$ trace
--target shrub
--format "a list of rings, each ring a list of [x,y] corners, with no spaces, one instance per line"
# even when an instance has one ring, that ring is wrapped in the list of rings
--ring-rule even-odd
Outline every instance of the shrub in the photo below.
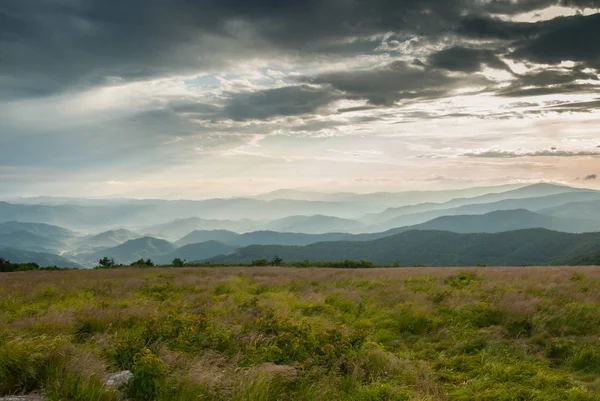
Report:
[[[108,356],[113,365],[120,370],[131,370],[135,363],[135,358],[140,352],[140,350],[146,346],[146,341],[139,333],[127,332],[126,333],[116,336],[113,348],[108,351]]]
[[[258,260],[253,260],[251,263],[252,266],[269,266],[270,263],[269,260],[265,259],[256,259]]]
[[[140,400],[156,400],[160,391],[165,387],[167,370],[166,364],[159,358],[148,348],[143,348],[135,357],[132,369],[133,377],[130,381],[128,387],[128,396]]]

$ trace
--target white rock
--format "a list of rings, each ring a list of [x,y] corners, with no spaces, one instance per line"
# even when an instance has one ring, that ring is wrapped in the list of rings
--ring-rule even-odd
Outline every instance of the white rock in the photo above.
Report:
[[[117,388],[119,388],[127,384],[134,375],[128,370],[117,372],[117,373],[108,374],[105,381],[106,385]]]

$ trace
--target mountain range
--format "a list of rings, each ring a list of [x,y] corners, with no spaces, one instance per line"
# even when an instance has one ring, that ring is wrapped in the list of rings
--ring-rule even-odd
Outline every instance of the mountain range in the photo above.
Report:
[[[161,200],[44,198],[21,199],[21,204],[0,202],[0,257],[9,250],[57,264],[93,266],[104,256],[113,257],[119,263],[127,264],[142,258],[162,264],[169,263],[174,259],[248,262],[250,258],[269,258],[280,251],[294,260],[298,257],[312,259],[329,255],[327,260],[345,257],[344,244],[353,244],[352,248],[358,250],[367,245],[378,246],[386,239],[410,232],[410,237],[419,237],[423,231],[429,233],[418,248],[405,247],[407,237],[403,236],[397,247],[410,253],[402,260],[419,264],[437,263],[458,264],[471,260],[466,255],[456,254],[452,257],[434,258],[435,252],[428,244],[439,243],[439,231],[448,234],[476,235],[525,232],[534,239],[551,237],[547,232],[528,229],[546,229],[558,234],[600,232],[600,191],[549,184],[536,184],[527,186],[517,185],[449,191],[359,194],[344,193],[322,194],[315,192],[284,190],[251,198],[167,201]],[[492,257],[493,249],[488,247],[488,256],[475,252],[482,260],[475,263],[500,262]],[[383,249],[380,254],[366,252],[377,264],[386,255],[398,256]],[[537,249],[532,258],[550,263]],[[520,256],[524,264],[530,264],[520,253],[508,261],[517,263]],[[574,255],[572,260],[594,260],[583,254]],[[499,236],[498,240],[509,242],[511,237]],[[457,244],[453,236],[443,239]],[[65,227],[49,222],[66,222]],[[277,196],[288,196],[294,199],[278,199]],[[409,204],[412,199],[424,202]],[[313,249],[320,250],[312,256]]]

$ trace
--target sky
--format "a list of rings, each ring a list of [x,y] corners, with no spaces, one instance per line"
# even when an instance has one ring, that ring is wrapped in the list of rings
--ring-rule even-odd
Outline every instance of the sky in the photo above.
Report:
[[[600,0],[43,0],[1,0],[0,5],[0,196],[50,196],[196,198],[252,195],[282,188],[363,192],[442,189],[513,183],[554,182],[600,189]]]

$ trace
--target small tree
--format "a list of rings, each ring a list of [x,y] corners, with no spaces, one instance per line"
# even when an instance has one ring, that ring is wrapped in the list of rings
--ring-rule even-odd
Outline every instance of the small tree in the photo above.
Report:
[[[179,258],[174,258],[172,262],[172,266],[177,267],[181,267],[185,266],[186,261]]]
[[[104,268],[111,268],[115,267],[116,264],[114,258],[110,258],[106,256],[99,260],[99,267]]]
[[[271,262],[271,265],[276,266],[280,266],[283,264],[283,260],[277,253],[273,258]]]

